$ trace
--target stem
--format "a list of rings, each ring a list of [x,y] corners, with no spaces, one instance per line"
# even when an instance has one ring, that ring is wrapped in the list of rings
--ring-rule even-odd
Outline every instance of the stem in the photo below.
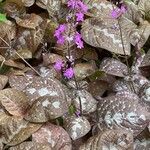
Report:
[[[40,76],[41,76],[39,72],[34,69],[23,57],[16,51],[15,50],[15,54],[19,56],[31,69]]]

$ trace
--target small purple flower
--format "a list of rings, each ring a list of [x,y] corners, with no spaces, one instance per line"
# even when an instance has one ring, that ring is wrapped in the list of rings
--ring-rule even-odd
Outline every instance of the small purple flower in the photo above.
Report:
[[[62,35],[58,37],[57,42],[57,43],[62,45],[63,43],[64,45],[65,40],[64,35],[63,37]]]
[[[65,40],[64,36],[63,35],[63,31],[64,33],[67,27],[66,24],[62,24],[60,25],[59,26],[55,31],[54,35],[57,39],[57,43],[60,44],[64,44]]]
[[[67,4],[69,8],[70,6],[71,9],[75,9],[79,12],[81,12],[86,13],[88,9],[88,7],[80,0],[68,0]]]
[[[115,19],[116,19],[126,12],[127,10],[125,6],[126,5],[122,5],[121,8],[115,8],[113,11],[112,9],[111,16],[114,20]]]
[[[113,10],[112,9],[111,16],[113,19],[117,19],[120,15],[120,10],[121,9],[117,8]]]
[[[83,49],[81,48],[85,47],[83,45],[83,41],[81,39],[81,34],[77,32],[76,33],[74,37],[74,40],[77,46],[77,48]]]
[[[63,65],[63,61],[61,60],[57,60],[54,65],[54,68],[58,71],[60,71],[62,69]]]
[[[71,68],[66,69],[63,75],[67,78],[70,79],[74,76],[74,73],[73,68],[69,67]]]
[[[83,21],[84,19],[84,14],[82,12],[78,12],[77,14],[76,12],[76,20],[79,21]]]
[[[81,114],[80,111],[76,111],[75,114],[78,116],[76,117],[80,117]]]
[[[122,5],[120,10],[123,14],[126,13],[127,9],[125,5]]]
[[[88,10],[87,4],[86,6],[82,1],[78,1],[77,6],[78,4],[78,10],[79,8],[81,12],[86,13]]]
[[[70,7],[72,9],[76,9],[77,4],[76,0],[68,0],[67,4],[69,8]]]

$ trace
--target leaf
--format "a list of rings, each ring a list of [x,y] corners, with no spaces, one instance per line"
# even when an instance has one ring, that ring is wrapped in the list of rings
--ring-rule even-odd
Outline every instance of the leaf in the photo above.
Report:
[[[25,117],[25,119],[30,121],[31,122],[46,122],[50,120],[55,119],[59,117],[60,117],[67,112],[68,112],[68,107],[66,101],[59,97],[53,96],[54,97],[50,96],[45,96],[38,98],[33,104],[29,111],[27,113]]]
[[[0,22],[4,22],[7,21],[6,14],[4,14],[0,13]]]
[[[87,119],[83,116],[82,117],[68,116],[69,117],[65,116],[64,119],[64,126],[66,130],[72,139],[73,140],[79,139],[80,138],[87,134],[90,130],[91,128],[90,124]]]
[[[100,71],[102,71],[106,73],[107,74],[121,77],[125,77],[128,73],[128,71],[127,66],[120,61],[112,58],[107,58],[103,59],[103,60],[100,65]]]
[[[104,81],[98,80],[94,80],[96,81],[89,82],[88,86],[88,90],[91,95],[92,93],[92,96],[96,98],[97,97],[101,97],[108,88],[108,83]]]
[[[32,140],[35,142],[42,144],[48,144],[53,148],[56,150],[71,150],[72,148],[71,144],[71,140],[68,134],[62,127],[54,125],[50,123],[47,123],[45,124],[36,132],[32,135]]]
[[[103,76],[104,76],[104,72],[99,70],[96,71],[91,75],[88,77],[90,80],[90,81],[94,81]]]
[[[150,67],[150,50],[148,50],[148,51],[144,57],[142,62],[140,66],[140,68],[145,67]]]
[[[80,146],[79,150],[102,150],[107,149],[114,150],[112,149],[121,150],[133,150],[133,136],[131,132],[122,130],[108,130],[101,132],[97,134],[98,135],[92,137],[85,143],[81,146]]]
[[[148,124],[148,121],[150,116],[149,112],[145,111],[147,110],[139,104],[139,97],[135,94],[130,92],[124,91],[121,92],[116,94],[117,95],[109,96],[99,101],[98,112],[99,116],[99,120],[103,120],[99,123],[100,130],[103,130],[107,128],[112,129],[118,129],[122,128],[124,130],[129,130],[133,132],[134,136],[136,136],[143,131]]]
[[[136,24],[137,24],[143,20],[142,17],[142,15],[138,8],[138,6],[134,3],[130,1],[127,2],[126,0],[125,4],[127,8],[127,10],[125,14],[124,15],[126,18]]]
[[[29,7],[33,5],[35,2],[35,0],[22,0],[22,4],[23,3],[25,7]]]
[[[100,18],[110,18],[111,14],[110,16],[112,10],[115,8],[116,8],[116,6],[112,4],[112,3],[105,0],[83,0],[84,2],[88,7],[88,11],[87,15],[91,16],[95,18],[95,17]]]
[[[79,80],[83,79],[95,72],[95,69],[93,65],[92,64],[84,63],[78,63],[80,64],[76,64],[74,68],[74,73],[76,78]]]
[[[29,142],[24,142],[19,145],[15,146],[16,147],[11,147],[10,150],[51,150],[53,149],[49,146],[51,145],[45,144],[40,144],[35,142],[27,141]]]
[[[11,145],[16,145],[22,142],[28,138],[41,127],[41,124],[35,124],[29,123],[26,121],[22,119],[24,118],[20,117],[9,116],[4,113],[0,113],[0,128],[1,126],[0,130],[2,133],[2,142],[8,145],[13,146]]]
[[[19,52],[20,55],[22,56],[21,54],[24,54],[25,53],[26,54],[27,53],[28,55],[24,55],[23,57],[26,58],[27,57],[27,58],[31,58],[31,53],[34,54],[36,51],[44,36],[45,30],[47,25],[47,21],[46,20],[44,20],[40,17],[36,15],[32,15],[32,17],[31,18],[29,18],[29,20],[28,19],[24,21],[22,21],[20,23],[20,25],[27,28],[18,27],[18,32],[17,32],[17,39],[16,39],[16,43],[15,43],[14,49],[16,49],[17,52]],[[38,18],[38,20],[35,20],[35,21],[34,20],[32,21],[32,19],[31,19],[33,17],[34,19]],[[13,56],[15,58],[17,57],[18,58],[18,56],[15,55]],[[28,22],[29,21],[29,23],[28,24],[24,22]],[[31,53],[30,53],[29,52],[27,53],[27,51],[30,51]],[[21,41],[20,39],[22,39]],[[24,57],[24,56],[26,56],[26,57]]]
[[[65,96],[61,82],[55,79],[53,79],[45,77],[46,78],[40,77],[36,77],[35,75],[35,77],[31,79],[27,79],[30,81],[30,85],[29,83],[28,85],[24,90],[31,102],[35,102],[33,101],[37,99],[40,97],[45,96],[49,96],[58,97],[63,100],[65,99]]]
[[[97,107],[97,102],[89,92],[85,90],[77,90],[75,96],[76,96],[73,100],[73,102],[77,109],[80,110],[80,100],[81,102],[81,103],[83,114],[88,114],[95,111]]]
[[[139,0],[138,5],[139,10],[143,13],[141,14],[144,14],[148,20],[149,22],[150,18],[150,0]]]
[[[6,85],[8,81],[8,77],[4,75],[0,75],[0,90],[2,90]]]
[[[48,1],[42,0],[38,0],[37,2],[36,0],[36,5],[37,5],[42,8],[47,10],[49,14],[49,16],[55,20],[58,19],[64,19],[66,16],[68,12],[68,9],[62,5],[61,4],[61,0],[46,0]]]
[[[17,90],[20,90],[21,91],[25,89],[29,84],[31,84],[34,79],[34,77],[30,77],[26,76],[16,75],[13,74],[9,76],[9,85],[13,88]]]
[[[140,99],[139,103],[144,107],[145,107],[148,112],[150,112],[150,90],[149,92],[150,88],[150,85],[148,81],[147,83],[143,84],[144,85],[140,88],[139,95]]]
[[[83,40],[88,44],[92,46],[102,48],[107,50],[116,54],[126,55],[130,55],[130,44],[128,39],[124,30],[122,30],[122,35],[120,34],[120,30],[118,25],[118,21],[114,19],[102,18],[104,19],[98,18],[89,18],[91,19],[86,19],[84,22],[83,20],[81,32]],[[123,40],[123,44],[122,46],[122,42]],[[123,46],[124,44],[124,48]]]
[[[21,0],[20,1],[14,0],[5,0],[8,1],[4,3],[3,9],[5,13],[6,13],[8,17],[10,17],[14,19],[15,17],[19,17],[25,14],[26,12],[26,10],[21,1]]]
[[[29,14],[25,14],[27,15],[23,16],[23,18],[16,17],[15,19],[17,24],[22,27],[28,28],[31,29],[36,29],[36,27],[40,25],[43,21],[43,20],[40,16],[33,13]]]
[[[0,101],[1,103],[7,111],[11,114],[15,116],[23,116],[26,112],[29,105],[28,104],[28,100],[25,94],[22,92],[12,88],[6,88],[8,89],[1,90],[0,93],[0,97],[1,97]]]
[[[148,150],[150,146],[150,140],[148,139],[144,139],[140,140],[136,139],[134,143],[134,146],[135,150]]]

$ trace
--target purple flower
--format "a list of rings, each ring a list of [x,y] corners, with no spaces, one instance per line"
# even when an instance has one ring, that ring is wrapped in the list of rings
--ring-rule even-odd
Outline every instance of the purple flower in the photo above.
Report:
[[[122,5],[120,10],[123,14],[126,13],[127,9],[125,5]]]
[[[78,10],[79,8],[81,12],[86,13],[88,10],[87,4],[86,6],[82,1],[78,1],[77,6],[78,4]]]
[[[76,33],[74,37],[74,40],[77,46],[77,48],[83,49],[81,48],[85,47],[83,45],[83,41],[81,39],[81,34],[77,32]]]
[[[63,43],[64,45],[65,40],[64,35],[63,37],[62,35],[58,37],[57,42],[57,43],[62,45]]]
[[[54,65],[54,68],[58,71],[60,71],[62,69],[63,65],[63,64],[62,60],[57,60]]]
[[[84,19],[84,14],[82,12],[78,12],[77,14],[76,12],[76,20],[79,21],[83,21]]]
[[[117,8],[113,10],[112,9],[111,16],[113,19],[117,19],[120,15],[120,10],[121,9]]]
[[[64,44],[65,40],[64,36],[63,35],[63,31],[64,33],[67,27],[66,24],[62,24],[60,25],[59,26],[55,31],[54,35],[57,39],[57,43],[60,44]]]
[[[122,5],[121,8],[115,8],[113,11],[112,9],[111,16],[114,20],[115,19],[116,19],[126,12],[127,10],[125,6],[126,5]]]
[[[67,4],[69,8],[70,6],[71,9],[75,9],[79,12],[81,12],[86,13],[88,9],[88,7],[80,0],[68,0]]]
[[[70,79],[74,76],[74,73],[73,68],[69,67],[71,68],[66,69],[63,75],[67,78]]]
[[[78,116],[76,117],[80,117],[81,114],[80,111],[76,111],[75,114]]]
[[[54,36],[58,38],[59,38],[59,37],[66,29],[66,24],[61,24],[63,25],[59,25],[59,26],[55,31]]]
[[[72,9],[76,9],[77,5],[77,4],[76,0],[68,0],[67,4],[69,8],[70,7]]]

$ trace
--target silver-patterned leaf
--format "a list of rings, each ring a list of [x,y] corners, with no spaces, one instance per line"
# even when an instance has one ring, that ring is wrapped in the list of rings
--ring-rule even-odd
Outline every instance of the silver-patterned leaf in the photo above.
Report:
[[[49,14],[49,16],[55,19],[58,18],[62,18],[60,19],[64,18],[64,15],[65,17],[68,11],[65,7],[64,8],[62,4],[61,6],[61,0],[37,0],[36,3],[38,6],[42,8],[47,10]]]
[[[36,29],[36,27],[40,25],[43,21],[43,20],[40,16],[33,13],[29,14],[27,14],[22,17],[23,18],[15,17],[15,19],[17,24],[22,27],[32,29]]]
[[[87,134],[90,130],[91,128],[90,124],[87,119],[83,116],[79,117],[74,116],[70,116],[66,117],[65,115],[64,120],[64,126],[66,130],[72,139],[75,140],[80,138]]]
[[[127,8],[126,13],[124,15],[127,19],[128,17],[128,19],[136,24],[137,24],[143,20],[142,18],[142,14],[141,13],[138,9],[138,6],[134,3],[131,1],[125,1],[125,4]]]
[[[146,139],[140,140],[136,139],[138,140],[135,140],[134,145],[134,150],[149,150],[150,146],[150,139]]]
[[[52,150],[52,149],[49,144],[40,144],[35,142],[27,141],[29,142],[24,142],[14,147],[12,147],[8,150]]]
[[[104,19],[98,18],[89,18],[91,19],[86,19],[82,24],[82,28],[81,32],[83,40],[90,45],[94,46],[95,47],[99,47],[107,50],[116,54],[129,55],[130,55],[130,45],[129,40],[126,35],[126,33],[123,29],[121,33],[120,31],[118,21],[114,19],[102,18]]]
[[[22,0],[22,4],[23,3],[25,7],[29,7],[33,5],[35,2],[35,0]]]
[[[116,6],[112,4],[112,3],[105,0],[83,0],[84,3],[88,6],[88,10],[87,15],[94,17],[103,18],[110,18],[111,16],[111,12],[115,7],[116,9]]]
[[[85,90],[77,90],[75,95],[77,96],[73,99],[73,102],[77,109],[80,110],[80,103],[81,101],[82,110],[84,114],[87,114],[95,111],[97,107],[97,102],[89,92]]]
[[[128,130],[130,130],[133,132],[134,136],[138,135],[141,131],[143,131],[148,124],[150,117],[150,113],[147,112],[146,109],[139,104],[139,97],[135,94],[130,92],[126,92],[124,91],[122,92],[121,92],[116,95],[110,96],[100,100],[99,106],[98,108],[100,125],[99,128],[103,130],[103,129],[108,128],[112,129],[120,128]]]
[[[130,43],[135,46],[137,44],[138,47],[141,48],[142,48],[144,44],[145,44],[148,39],[150,35],[150,23],[147,21],[143,21],[137,29],[133,30],[132,31],[129,36],[130,40]]]
[[[150,0],[139,0],[138,4],[138,8],[142,13],[143,14],[144,14],[149,21],[150,17]]]
[[[146,108],[149,113],[150,111],[150,83],[146,83],[148,84],[143,85],[143,88],[142,86],[139,93],[140,101],[139,101],[142,106]]]
[[[32,140],[35,142],[42,144],[48,144],[53,148],[56,150],[71,150],[72,148],[71,144],[71,140],[68,134],[62,127],[55,125],[54,125],[50,123],[47,123],[45,124],[36,132],[32,135]]]
[[[0,115],[0,130],[2,137],[2,142],[6,144],[11,146],[14,145],[18,144],[22,142],[31,136],[31,134],[38,130],[41,126],[41,124],[33,124],[28,122],[22,119],[24,118],[20,117],[17,117],[9,116],[4,113],[1,112]]]
[[[28,112],[27,113],[25,117],[25,119],[30,121],[31,122],[47,122],[48,120],[55,119],[59,117],[60,117],[67,112],[68,112],[68,106],[66,100],[62,99],[64,98],[53,96],[54,97],[50,96],[45,96],[41,97],[36,100],[35,101]]]
[[[0,93],[0,102],[7,111],[11,114],[15,116],[24,116],[26,112],[29,105],[27,96],[22,92],[12,88],[6,88],[8,89],[1,90]]]
[[[2,90],[6,85],[8,81],[8,77],[4,75],[0,75],[0,90]]]
[[[148,50],[148,51],[144,57],[142,62],[140,66],[140,68],[145,67],[149,67],[150,65],[150,50]]]
[[[128,70],[126,65],[120,61],[112,58],[107,58],[103,60],[100,65],[100,70],[105,72],[107,74],[121,77],[125,77],[128,73]]]
[[[36,99],[43,96],[50,96],[59,97],[63,100],[65,99],[65,95],[63,90],[61,82],[55,79],[48,78],[44,77],[45,78],[41,77],[35,77],[34,79],[33,77],[32,83],[27,86],[24,91],[25,91],[25,92],[29,98],[32,103],[35,99]]]
[[[133,150],[133,137],[132,133],[127,131],[121,130],[108,130],[101,132],[97,134],[98,135],[92,137],[85,143],[81,146],[80,146],[79,150]]]
[[[76,64],[74,68],[74,72],[75,76],[78,80],[81,80],[85,78],[95,72],[95,70],[94,65],[87,63],[78,63],[80,64]]]

